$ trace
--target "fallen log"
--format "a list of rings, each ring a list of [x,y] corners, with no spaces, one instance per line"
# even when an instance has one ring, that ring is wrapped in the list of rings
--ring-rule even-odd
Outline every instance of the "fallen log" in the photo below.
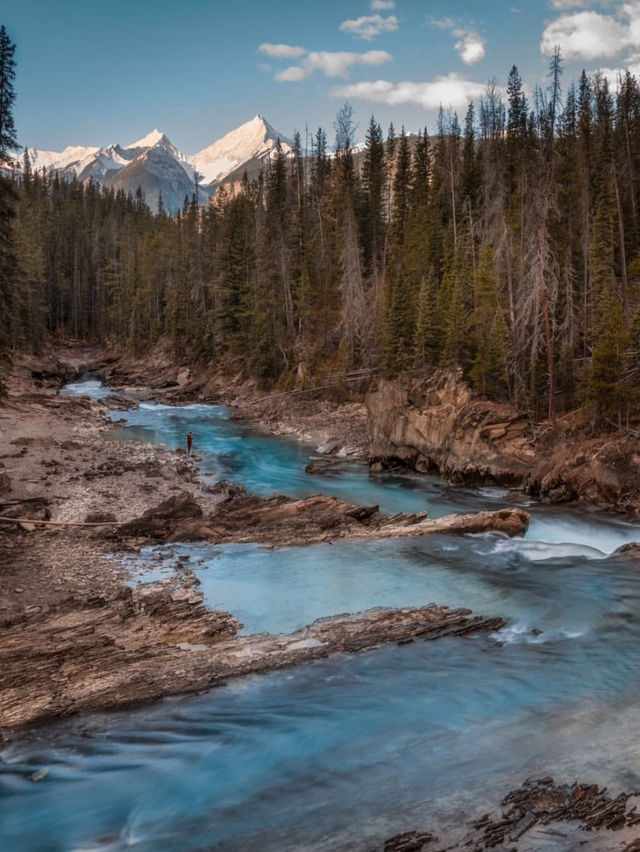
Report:
[[[5,522],[21,524],[26,524],[34,526],[39,525],[70,527],[95,527],[114,526],[114,522],[74,522],[56,521],[42,520],[30,518],[18,518],[0,517],[0,522]]]

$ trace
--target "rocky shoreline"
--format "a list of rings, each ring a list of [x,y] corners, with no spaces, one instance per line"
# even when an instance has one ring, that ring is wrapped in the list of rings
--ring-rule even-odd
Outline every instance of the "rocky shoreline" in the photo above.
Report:
[[[240,625],[231,613],[206,610],[187,570],[170,584],[132,589],[125,557],[148,542],[208,540],[215,542],[257,541],[272,545],[308,544],[340,538],[372,538],[441,532],[460,533],[494,529],[513,535],[525,531],[529,515],[517,509],[429,520],[425,514],[385,516],[376,507],[359,507],[320,495],[299,501],[280,495],[262,499],[229,482],[211,487],[198,477],[196,461],[162,447],[105,441],[100,432],[112,425],[107,413],[132,403],[113,396],[97,402],[58,394],[59,368],[25,360],[15,371],[9,383],[10,397],[0,408],[0,728],[4,732],[74,713],[117,707],[208,688],[229,678],[304,663],[332,654],[365,650],[380,644],[498,629],[504,622],[442,607],[376,611],[320,621],[289,636],[237,636]]]
[[[374,470],[407,469],[439,475],[460,486],[496,485],[519,490],[545,503],[588,503],[633,518],[640,517],[640,436],[632,430],[595,430],[585,409],[559,416],[554,423],[533,421],[527,413],[508,404],[487,401],[475,396],[457,371],[437,370],[428,376],[356,383],[340,397],[333,386],[317,391],[302,388],[287,392],[264,392],[240,374],[223,378],[196,364],[175,365],[161,348],[141,361],[116,353],[104,353],[91,364],[91,369],[114,386],[145,385],[152,388],[154,396],[170,403],[221,402],[236,408],[236,416],[274,434],[290,435],[315,444],[321,454],[368,461]]]
[[[113,599],[94,598],[81,602],[73,599],[55,607],[18,615],[1,623],[0,662],[0,734],[25,725],[82,712],[118,708],[212,688],[233,678],[298,665],[339,653],[356,653],[388,642],[402,643],[497,630],[506,624],[502,619],[473,616],[469,610],[453,610],[433,605],[424,608],[374,609],[362,614],[325,618],[289,635],[258,634],[234,636],[240,625],[230,613],[208,612],[202,605],[200,595],[190,590],[169,591],[161,586],[132,590],[124,587]]]
[[[259,543],[282,546],[300,546],[343,539],[358,540],[437,534],[461,534],[487,532],[497,532],[510,536],[523,535],[528,528],[529,514],[522,509],[512,508],[464,514],[453,514],[432,520],[426,512],[388,516],[381,513],[378,506],[360,507],[321,494],[295,500],[284,495],[261,497],[247,493],[242,485],[221,481],[209,490],[221,499],[207,517],[190,492],[183,492],[150,509],[140,517],[111,528],[105,535],[118,541],[133,539],[136,545],[150,542],[208,541],[212,543]]]
[[[479,852],[493,848],[517,850],[519,841],[524,841],[527,849],[547,848],[566,849],[603,849],[603,840],[608,848],[622,852],[638,852],[640,848],[639,830],[640,820],[640,791],[621,793],[614,797],[596,785],[587,783],[557,784],[551,777],[525,781],[522,785],[505,796],[496,810],[455,831],[453,837],[438,837],[436,833],[425,829],[403,833],[387,840],[383,847],[384,852],[455,852],[453,851]],[[550,847],[546,845],[552,837],[563,844]]]

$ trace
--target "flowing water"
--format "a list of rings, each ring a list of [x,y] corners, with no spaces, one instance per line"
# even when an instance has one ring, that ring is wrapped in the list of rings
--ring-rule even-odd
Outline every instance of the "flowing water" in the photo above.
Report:
[[[15,850],[207,850],[370,849],[397,832],[416,828],[440,830],[485,811],[526,778],[552,774],[557,781],[594,781],[615,790],[640,788],[640,566],[610,554],[619,544],[640,538],[639,528],[593,511],[531,505],[532,525],[525,539],[509,539],[493,534],[325,544],[304,548],[266,548],[255,545],[176,545],[162,547],[157,576],[166,576],[182,556],[199,577],[208,604],[232,610],[245,624],[244,632],[289,632],[321,616],[364,610],[372,606],[422,605],[433,601],[506,618],[509,624],[495,635],[393,646],[236,681],[201,696],[172,699],[138,711],[92,715],[23,734],[2,750],[0,766],[0,847]],[[498,489],[454,489],[436,478],[384,475],[370,477],[365,466],[346,463],[323,477],[304,474],[310,447],[265,436],[231,420],[224,407],[199,405],[180,408],[143,403],[139,409],[115,414],[111,439],[137,439],[181,446],[189,429],[211,479],[233,478],[258,493],[335,494],[358,504],[378,503],[385,512],[429,510],[432,515],[508,505],[513,498]],[[576,838],[546,838],[544,849],[569,850]],[[101,387],[84,383],[68,392],[100,394]],[[44,769],[47,773],[37,784],[31,777]]]

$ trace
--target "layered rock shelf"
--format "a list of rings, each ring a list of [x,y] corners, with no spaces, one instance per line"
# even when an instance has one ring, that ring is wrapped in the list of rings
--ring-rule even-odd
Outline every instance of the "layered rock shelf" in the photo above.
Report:
[[[186,492],[171,498],[137,518],[119,526],[110,534],[122,538],[134,538],[138,544],[146,541],[167,542],[207,540],[216,543],[232,543],[255,542],[279,545],[301,545],[341,539],[355,540],[437,534],[461,534],[494,531],[512,536],[525,534],[530,517],[523,509],[513,508],[458,515],[454,514],[431,520],[426,512],[388,516],[380,513],[378,506],[358,507],[335,498],[318,495],[302,499],[294,499],[281,495],[264,498],[249,494],[240,485],[223,482],[213,488],[221,500],[207,517],[192,495]]]
[[[221,684],[231,678],[306,663],[338,653],[357,653],[384,643],[434,639],[499,629],[505,624],[501,618],[481,618],[464,609],[452,610],[434,605],[420,608],[374,609],[362,614],[320,619],[309,626],[288,635],[261,634],[234,636],[240,625],[230,613],[206,611],[199,595],[191,590],[153,587],[135,591],[124,589],[112,599],[96,598],[15,614],[0,625],[0,730],[6,737],[11,729],[76,713],[117,708],[150,701],[170,695],[192,693]]]

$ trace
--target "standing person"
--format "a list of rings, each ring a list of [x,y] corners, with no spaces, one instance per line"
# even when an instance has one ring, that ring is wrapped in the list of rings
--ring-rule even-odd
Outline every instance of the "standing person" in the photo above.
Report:
[[[190,456],[192,452],[192,447],[193,439],[192,434],[190,431],[187,435],[187,455]]]

